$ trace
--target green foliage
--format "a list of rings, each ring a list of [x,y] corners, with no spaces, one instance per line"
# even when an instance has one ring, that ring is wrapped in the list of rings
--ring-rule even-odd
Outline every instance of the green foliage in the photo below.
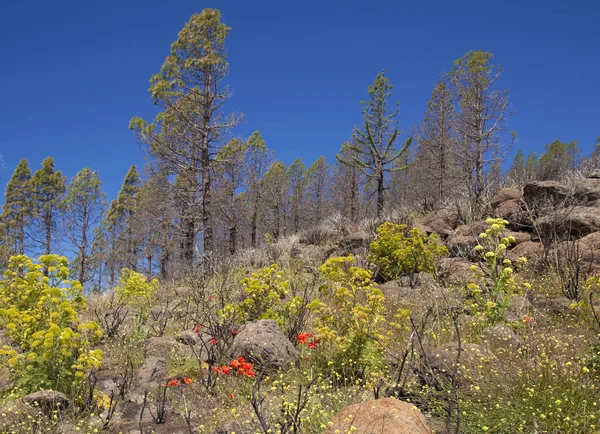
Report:
[[[0,325],[6,329],[9,337],[16,343],[18,351],[7,346],[0,349],[0,364],[8,367],[17,387],[25,393],[41,389],[52,389],[68,393],[72,392],[74,386],[81,385],[87,373],[91,370],[100,366],[102,359],[102,351],[89,349],[93,340],[101,336],[99,326],[94,322],[83,322],[79,316],[86,308],[85,300],[81,294],[81,284],[77,281],[69,280],[67,258],[54,255],[42,255],[37,263],[24,255],[11,257],[8,269],[0,283]]]
[[[5,248],[19,254],[25,253],[25,228],[29,223],[32,214],[31,187],[30,185],[31,173],[27,159],[21,159],[7,185],[5,193],[5,202],[2,208],[2,223],[5,233],[3,238],[7,240]]]
[[[159,286],[159,282],[156,278],[151,280],[147,279],[145,275],[126,268],[121,271],[119,279],[119,283],[115,290],[119,301],[131,306],[139,309],[146,305],[148,301],[152,299]]]
[[[558,140],[556,140],[545,146],[545,151],[539,158],[538,178],[541,180],[548,180],[559,179],[576,166],[579,154],[579,149],[575,141],[564,143]]]
[[[58,212],[62,210],[63,205],[63,198],[66,188],[66,178],[61,171],[55,171],[53,157],[48,157],[42,161],[42,167],[36,171],[30,181],[33,207],[33,222],[41,231],[44,235],[44,239],[40,243],[43,247],[45,254],[49,254],[53,250],[52,237],[57,228],[57,224],[59,219]]]
[[[393,280],[403,276],[421,272],[435,273],[437,261],[448,254],[446,247],[440,244],[439,237],[435,234],[427,235],[416,228],[411,229],[406,236],[406,225],[402,225],[386,222],[377,229],[377,236],[371,244],[371,253],[368,259],[377,265],[380,273],[386,280]]]
[[[283,270],[275,264],[271,266],[263,269],[242,280],[241,284],[246,298],[241,303],[227,305],[223,311],[230,313],[235,312],[240,319],[246,321],[253,321],[259,319],[282,319],[287,303],[294,303],[292,298],[285,304],[281,302],[289,293],[289,282],[286,278]]]

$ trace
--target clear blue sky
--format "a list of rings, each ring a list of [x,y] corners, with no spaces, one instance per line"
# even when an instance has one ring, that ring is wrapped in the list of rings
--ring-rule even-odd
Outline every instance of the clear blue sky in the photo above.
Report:
[[[2,190],[20,158],[27,158],[35,171],[44,157],[54,155],[57,167],[70,177],[85,165],[98,170],[109,198],[114,197],[130,164],[143,164],[142,155],[127,125],[133,115],[151,118],[155,110],[147,92],[149,76],[157,72],[181,28],[191,15],[207,7],[221,8],[224,22],[233,27],[227,42],[231,73],[228,80],[235,95],[227,108],[247,114],[247,122],[238,129],[243,136],[258,128],[270,146],[287,165],[298,155],[308,164],[322,154],[332,158],[360,118],[360,102],[377,73],[385,67],[395,88],[394,97],[401,102],[401,124],[408,128],[421,120],[435,80],[442,70],[452,68],[452,60],[471,50],[489,50],[505,71],[500,84],[510,92],[515,111],[507,128],[518,132],[518,147],[540,151],[550,140],[577,140],[586,153],[600,134],[600,4],[594,0],[576,1],[458,1],[336,0],[307,1],[215,0],[210,2],[174,0],[120,0],[89,1],[5,0],[0,5],[0,84],[0,151],[5,161],[0,183]]]

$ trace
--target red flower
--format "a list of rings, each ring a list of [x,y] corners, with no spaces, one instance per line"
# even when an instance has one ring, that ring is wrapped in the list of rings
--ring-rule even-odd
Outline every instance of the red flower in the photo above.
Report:
[[[198,324],[194,330],[194,332],[198,333],[202,327],[202,325]]]
[[[241,369],[247,371],[253,370],[252,369],[253,365],[250,363],[242,363],[241,365]]]
[[[179,385],[179,381],[176,379],[173,380],[169,382],[168,381],[168,386],[171,387],[177,386]]]
[[[183,377],[183,381],[186,385],[190,385],[193,382],[192,379],[191,379],[187,377]]]
[[[213,372],[217,373],[221,372],[221,371],[219,367],[215,367],[214,369],[213,367]]]
[[[212,340],[210,341],[212,345],[216,345],[218,342],[219,341],[215,338],[212,338],[214,339],[210,339]]]
[[[210,295],[209,298],[211,300],[212,300],[216,297],[214,295]]]
[[[250,378],[254,378],[255,376],[255,372],[253,371],[247,371],[245,374],[246,376]]]
[[[232,393],[229,393],[228,396],[229,399],[232,400],[233,400],[234,397]]]
[[[230,362],[230,366],[235,369],[238,369],[240,366],[240,362],[237,360],[233,360]]]
[[[309,348],[314,349],[318,346],[317,345],[315,342],[309,342],[308,345]]]
[[[223,365],[221,369],[221,372],[226,375],[230,373],[231,368],[224,365]]]
[[[238,330],[234,329],[233,329],[231,333],[235,336],[238,332]]]
[[[239,363],[241,363],[245,362],[245,358],[242,356],[241,356],[237,359]]]
[[[532,321],[532,318],[528,316],[525,316],[523,319],[524,322],[529,323]]]
[[[301,333],[299,335],[298,333],[297,339],[300,344],[302,344],[306,343],[306,342],[308,335],[309,334]]]
[[[242,369],[238,369],[237,374],[240,375],[244,375],[245,371]]]

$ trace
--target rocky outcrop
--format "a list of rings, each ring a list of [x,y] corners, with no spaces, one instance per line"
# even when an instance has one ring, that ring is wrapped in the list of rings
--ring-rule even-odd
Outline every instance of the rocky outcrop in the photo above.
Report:
[[[287,337],[283,333],[277,324],[274,320],[259,320],[245,325],[244,329],[239,332],[234,340],[230,355],[235,358],[242,356],[256,364],[276,368],[286,367],[298,360],[299,354]]]
[[[434,233],[438,235],[443,239],[451,235],[458,224],[459,216],[457,211],[455,208],[447,207],[430,213],[425,216],[422,221],[414,225],[423,231],[430,233]]]
[[[512,329],[507,326],[502,324],[484,328],[482,335],[483,339],[493,348],[500,348],[506,350],[518,350],[524,346],[524,342],[522,338],[515,333]]]
[[[418,408],[412,404],[392,398],[382,398],[344,407],[333,417],[332,424],[324,433],[328,434],[341,433],[366,434],[430,434],[431,432],[426,419]]]

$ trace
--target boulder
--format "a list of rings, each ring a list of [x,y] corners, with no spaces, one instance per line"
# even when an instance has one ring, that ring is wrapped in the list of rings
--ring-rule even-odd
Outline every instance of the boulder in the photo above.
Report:
[[[426,419],[418,408],[416,408],[413,404],[392,398],[382,398],[344,407],[333,417],[332,424],[324,433],[329,434],[339,433],[368,434],[430,434],[431,432]]]
[[[536,225],[541,237],[551,236],[554,233],[564,240],[570,237],[578,238],[594,232],[600,231],[600,208],[577,206],[570,209],[563,210],[559,210],[541,217],[536,220]]]
[[[509,224],[513,222],[514,216],[518,214],[521,209],[521,205],[520,200],[510,200],[503,202],[497,206],[494,210],[494,215],[497,217],[509,220]]]
[[[492,197],[491,202],[491,207],[496,208],[502,204],[509,201],[519,201],[523,196],[520,190],[515,188],[502,188]]]
[[[50,414],[57,409],[60,413],[71,406],[71,402],[67,396],[63,393],[51,390],[42,390],[27,395],[21,398],[23,402],[33,407],[38,408],[46,414]]]
[[[167,364],[166,359],[152,356],[146,359],[140,368],[132,384],[132,397],[138,399],[143,396],[144,392],[151,389],[159,386],[163,382],[164,382],[167,376]]]
[[[535,181],[525,185],[523,193],[523,200],[530,210],[536,210],[545,207],[551,208],[564,205],[571,192],[569,188],[563,184],[557,181]]]
[[[176,337],[176,341],[187,346],[193,346],[197,344],[198,342],[198,336],[196,332],[189,330],[187,330],[182,332]]]
[[[520,243],[519,243],[513,248],[508,251],[506,255],[507,258],[514,262],[521,257],[525,257],[528,261],[528,263],[534,263],[539,260],[543,258],[543,252],[544,252],[542,243],[538,242],[530,241],[525,241]]]
[[[443,239],[452,234],[455,227],[457,226],[459,218],[457,210],[455,208],[447,207],[430,213],[426,215],[418,226],[420,226],[419,228],[427,232],[438,234]]]
[[[297,361],[300,355],[293,345],[280,329],[275,320],[259,320],[247,324],[235,337],[231,350],[231,356],[235,358],[242,356],[258,365],[268,366],[274,368],[278,368],[285,367]]]
[[[507,237],[514,237],[515,241],[511,246],[510,248],[513,248],[518,245],[525,242],[531,241],[531,234],[526,232],[517,232],[509,230],[505,230],[504,232],[504,236]]]
[[[456,257],[454,258],[442,258],[438,263],[438,275],[440,278],[448,283],[455,284],[461,284],[466,282],[473,277],[473,272],[471,269],[472,263],[465,259]]]

